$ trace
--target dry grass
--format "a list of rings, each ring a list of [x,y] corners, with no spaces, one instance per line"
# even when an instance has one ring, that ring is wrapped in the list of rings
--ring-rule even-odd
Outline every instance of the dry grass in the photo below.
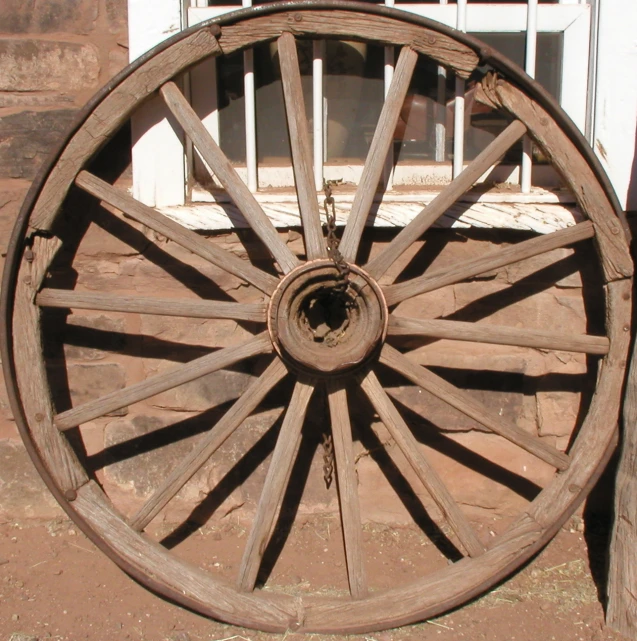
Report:
[[[586,562],[582,559],[576,559],[548,568],[539,568],[533,565],[505,584],[493,590],[477,601],[475,606],[493,607],[508,603],[513,605],[528,601],[543,601],[554,604],[559,612],[568,612],[574,610],[583,605],[594,603],[598,600],[597,590],[589,572]]]

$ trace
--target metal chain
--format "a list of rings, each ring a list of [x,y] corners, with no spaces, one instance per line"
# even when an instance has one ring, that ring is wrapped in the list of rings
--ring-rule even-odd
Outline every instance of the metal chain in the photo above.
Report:
[[[326,219],[326,236],[328,257],[333,261],[338,273],[336,285],[334,287],[334,292],[344,294],[349,286],[349,278],[350,270],[338,247],[340,242],[336,234],[336,222],[335,201],[333,195],[332,188],[341,183],[342,179],[324,181],[324,191],[325,195],[324,208]],[[333,480],[335,461],[332,433],[328,430],[323,435],[323,472],[326,488],[329,490]]]
[[[339,247],[339,240],[336,234],[336,221],[335,202],[332,192],[332,188],[342,182],[342,178],[337,180],[332,180],[324,181],[324,192],[325,194],[324,207],[326,217],[327,247],[328,257],[331,258],[338,272],[337,282],[334,288],[335,292],[345,293],[348,290],[350,269],[347,263],[340,252]]]
[[[322,444],[324,452],[323,457],[323,471],[326,488],[329,489],[332,483],[333,479],[334,466],[335,462],[333,441],[331,433],[325,432],[323,435],[323,442]]]

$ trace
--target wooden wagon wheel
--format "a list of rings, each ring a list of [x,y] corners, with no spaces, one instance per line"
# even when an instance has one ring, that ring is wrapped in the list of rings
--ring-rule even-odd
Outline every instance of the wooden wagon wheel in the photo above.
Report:
[[[3,362],[15,415],[35,465],[62,506],[101,549],[143,584],[189,607],[231,623],[275,631],[361,632],[417,621],[460,604],[500,580],[544,545],[581,501],[599,473],[614,436],[628,344],[632,268],[625,229],[611,189],[582,138],[544,91],[480,42],[432,22],[392,10],[351,3],[281,3],[242,11],[183,32],[130,66],[90,102],[47,169],[33,185],[11,239],[3,285]],[[479,100],[507,114],[511,124],[437,198],[370,260],[358,265],[359,243],[418,56],[427,56],[465,79],[482,63],[494,68],[478,88]],[[306,255],[300,258],[289,249],[186,101],[173,78],[205,57],[227,55],[271,40],[278,43],[293,162]],[[123,389],[60,412],[52,403],[43,345],[43,307],[259,322],[262,328],[247,342],[215,351]],[[311,174],[310,142],[301,89],[295,38],[340,38],[402,47],[393,80],[375,132],[340,245],[340,256],[328,255]],[[111,503],[67,435],[80,425],[254,356],[270,354],[268,367],[164,480],[136,514],[123,516]],[[153,210],[96,175],[88,163],[145,98],[158,93],[279,266],[274,276]],[[378,284],[397,259],[522,136],[528,133],[563,177],[585,217],[584,222],[397,283]],[[142,531],[285,376],[295,381],[235,581],[230,583],[178,558]],[[395,336],[408,335],[599,355],[596,388],[586,415],[566,452],[504,419],[394,346]],[[122,296],[50,287],[47,274],[64,250],[65,227],[75,225],[64,202],[78,188],[106,204],[116,217],[123,214],[252,286],[255,303]],[[438,508],[464,558],[390,590],[377,591],[367,583],[347,391],[355,389],[368,398],[401,453]],[[405,318],[393,310],[399,302],[591,238],[602,275],[606,314],[605,336],[579,335],[442,320]],[[377,375],[382,365],[554,468],[552,480],[502,534],[487,541],[480,537],[425,454]],[[298,595],[254,589],[264,549],[270,539],[297,453],[309,400],[319,388],[327,395],[335,451],[336,473],[350,594],[346,596]],[[316,305],[340,305],[341,322],[329,330],[340,342],[338,349],[312,335],[308,309]]]

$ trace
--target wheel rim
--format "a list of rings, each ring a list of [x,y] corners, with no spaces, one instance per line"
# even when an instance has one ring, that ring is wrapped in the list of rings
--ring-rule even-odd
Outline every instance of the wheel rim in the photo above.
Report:
[[[177,36],[118,77],[91,104],[49,168],[35,182],[12,237],[3,284],[3,361],[13,407],[24,439],[41,475],[68,513],[109,556],[148,587],[200,611],[232,623],[276,631],[291,629],[327,632],[360,632],[412,622],[454,607],[494,584],[538,550],[577,506],[598,474],[613,438],[627,350],[632,266],[622,225],[597,165],[580,152],[581,142],[563,122],[543,92],[519,77],[496,54],[487,56],[495,69],[524,88],[492,75],[482,83],[482,101],[505,111],[514,121],[469,167],[464,180],[442,191],[453,201],[527,131],[562,174],[590,221],[516,245],[514,250],[395,284],[377,284],[394,262],[443,213],[431,206],[370,261],[360,266],[355,261],[373,194],[418,55],[428,55],[465,75],[487,52],[481,44],[428,21],[366,6],[342,4],[285,4],[238,13]],[[266,294],[269,305],[205,302],[187,312],[194,317],[267,320],[265,331],[246,342],[202,357],[177,371],[131,386],[123,391],[57,414],[51,402],[42,350],[39,307],[102,309],[98,302],[41,286],[61,244],[57,236],[59,210],[73,184]],[[469,329],[407,320],[387,310],[404,300],[495,268],[595,237],[606,292],[606,339],[526,332],[505,337],[511,344],[605,355],[595,395],[574,443],[566,454],[493,417],[428,369],[415,364],[389,344],[386,337],[412,333],[435,337]],[[397,24],[405,28],[384,35],[382,42],[403,45],[395,77],[381,120],[390,125],[378,128],[339,248],[352,276],[354,311],[343,305],[343,322],[330,329],[329,340],[344,340],[347,347],[332,358],[332,345],[317,342],[308,309],[330,296],[340,275],[327,255],[302,131],[308,123],[293,99],[299,88],[295,35],[366,37]],[[202,58],[274,39],[278,40],[290,128],[297,127],[292,153],[308,262],[303,262],[285,246],[254,200],[224,163],[224,155],[207,139],[171,78]],[[253,356],[274,352],[273,361],[186,460],[173,471],[137,513],[124,520],[82,466],[63,433],[104,414]],[[98,137],[112,135],[139,102],[156,89],[280,266],[280,279],[212,246],[83,169],[99,148]],[[286,375],[296,379],[240,566],[237,588],[177,559],[140,532]],[[375,373],[379,362],[561,471],[504,534],[486,547],[424,455]],[[468,555],[464,559],[411,583],[379,593],[368,592],[346,385],[360,386]],[[289,596],[253,590],[261,562],[299,446],[305,415],[315,388],[327,391],[351,599]],[[130,98],[130,86],[147,70],[154,69],[153,81]],[[139,300],[140,314],[159,304],[159,313],[170,314],[170,301]],[[334,28],[344,16],[364,17],[366,25]],[[111,299],[112,309],[131,308],[135,301]],[[441,43],[454,46],[446,59]],[[335,13],[325,26],[326,6]],[[494,341],[493,335],[469,339]]]

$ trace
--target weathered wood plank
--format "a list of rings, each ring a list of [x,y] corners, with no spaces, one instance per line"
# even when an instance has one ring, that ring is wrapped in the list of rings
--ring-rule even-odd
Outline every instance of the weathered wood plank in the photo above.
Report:
[[[637,563],[635,556],[637,545],[637,429],[637,364],[635,351],[633,352],[627,385],[623,416],[624,427],[620,459],[616,479],[614,505],[614,520],[610,551],[609,571],[607,588],[608,604],[606,619],[608,626],[630,639],[634,638],[637,633]]]
[[[345,260],[355,262],[357,252],[362,234],[385,164],[388,153],[394,137],[396,126],[415,67],[418,55],[412,48],[404,47],[397,62],[392,81],[379,118],[365,163],[362,175],[339,247],[340,252]]]
[[[77,174],[85,163],[129,117],[135,108],[169,79],[206,56],[221,53],[213,30],[205,28],[188,36],[172,47],[153,56],[143,63],[136,73],[126,78],[112,89],[93,110],[83,125],[68,143],[47,180],[35,205],[29,225],[35,229],[50,229],[62,203]]]
[[[412,362],[397,350],[387,344],[382,347],[380,361],[400,373],[413,383],[423,388],[447,404],[475,420],[497,434],[503,437],[556,468],[564,470],[569,467],[571,460],[569,456],[528,433],[513,424],[509,424],[472,397],[427,369]]]
[[[468,190],[475,184],[477,180],[509,150],[511,146],[521,138],[526,132],[526,127],[519,121],[514,121],[472,161],[470,165],[446,187],[437,196],[422,212],[401,231],[384,250],[366,265],[365,269],[374,279],[379,279],[409,246],[414,242]]]
[[[258,379],[250,386],[211,430],[211,431],[198,442],[190,454],[172,470],[168,476],[155,491],[151,497],[130,520],[131,527],[137,530],[143,530],[150,522],[168,503],[257,407],[265,397],[283,378],[287,373],[287,369],[279,358],[275,357],[273,361]]]
[[[511,202],[511,196],[501,202],[493,200],[493,194],[474,195],[468,195],[454,204],[434,223],[433,228],[456,228],[509,229],[548,234],[585,220],[580,210],[572,205],[541,201],[535,202]],[[247,223],[234,203],[226,202],[219,193],[220,201],[210,202],[204,200],[178,207],[159,207],[158,211],[189,229],[198,230],[220,230],[248,228]],[[422,191],[402,196],[400,192],[388,192],[374,203],[375,215],[367,219],[366,226],[389,228],[407,226],[434,199],[435,193]],[[277,228],[298,227],[302,224],[295,195],[259,193],[256,196],[265,212]],[[338,191],[335,204],[336,224],[342,226],[346,225],[354,194]],[[204,194],[210,200],[210,194]]]
[[[542,330],[517,328],[499,325],[479,325],[474,323],[436,319],[423,319],[409,318],[391,315],[389,319],[388,335],[415,335],[443,339],[536,348],[603,355],[609,352],[609,341],[607,337],[587,335],[572,335]]]
[[[590,238],[595,235],[595,229],[592,223],[588,221],[557,232],[525,241],[487,254],[466,262],[457,264],[451,268],[447,268],[434,271],[396,285],[387,286],[383,289],[388,305],[392,305],[417,295],[459,282],[465,279],[477,276],[488,271],[500,268],[528,258]]]
[[[278,40],[278,50],[292,156],[295,183],[301,219],[303,223],[303,231],[307,258],[311,260],[327,257],[326,244],[322,231],[318,201],[314,183],[312,150],[310,142],[310,131],[305,108],[298,57],[295,37],[290,33],[283,33]]]
[[[194,318],[243,320],[255,322],[266,322],[266,307],[262,304],[246,304],[205,300],[157,298],[134,296],[119,296],[101,293],[97,294],[67,290],[44,288],[36,297],[36,302],[39,306],[72,309],[81,309]]]
[[[387,429],[416,474],[425,487],[471,557],[480,556],[484,551],[484,547],[478,538],[471,525],[441,479],[422,453],[418,443],[378,380],[374,372],[370,371],[361,381],[361,387],[380,416]]]
[[[277,440],[253,523],[244,552],[239,571],[238,585],[241,590],[250,591],[254,589],[262,558],[273,529],[293,467],[301,440],[301,432],[309,402],[314,390],[314,383],[297,381],[282,425]]]
[[[299,260],[294,255],[278,234],[274,226],[228,159],[214,140],[177,86],[171,81],[161,87],[160,92],[167,106],[208,165],[215,174],[254,231],[264,243],[273,256],[278,262],[283,272],[287,273],[299,264]]]
[[[327,386],[331,425],[336,463],[336,472],[348,576],[350,591],[353,598],[364,598],[368,593],[362,537],[362,527],[351,428],[346,389],[331,381]]]
[[[637,453],[637,343],[633,348],[623,407],[623,433],[620,456],[615,485],[613,530],[612,531],[607,589],[608,603],[606,614],[606,621],[608,626],[624,635],[628,639],[637,638]]]
[[[60,430],[66,430],[109,413],[176,387],[254,356],[272,351],[272,344],[266,331],[241,344],[225,348],[204,356],[125,388],[105,395],[97,400],[88,402],[54,416],[55,426]]]
[[[271,294],[279,283],[277,279],[255,267],[248,262],[220,248],[151,208],[145,205],[86,171],[82,171],[76,178],[76,184],[87,192],[124,212],[130,217],[172,240],[197,255],[253,285],[265,293]]]
[[[88,480],[87,476],[66,439],[53,425],[54,410],[50,396],[47,375],[42,357],[43,349],[40,327],[40,311],[34,302],[34,298],[44,279],[50,264],[62,243],[57,237],[45,238],[35,235],[31,252],[33,261],[22,260],[18,277],[15,295],[13,323],[14,355],[18,388],[35,447],[57,486],[63,491],[76,489]]]
[[[535,102],[530,100],[522,91],[507,81],[489,73],[478,87],[476,97],[480,102],[507,111],[526,125],[532,137],[546,155],[550,162],[560,173],[575,196],[582,210],[588,213],[596,228],[596,241],[600,248],[600,255],[605,276],[607,281],[625,278],[633,274],[633,266],[626,237],[620,222],[613,214],[613,207],[588,164],[568,137],[548,113]]]
[[[383,44],[408,46],[448,68],[461,77],[467,78],[479,65],[479,57],[475,51],[450,37],[425,27],[409,24],[393,18],[354,11],[300,9],[296,8],[292,11],[261,16],[223,27],[219,43],[224,53],[228,54],[262,42],[276,39],[286,30],[297,36],[324,37],[348,40],[373,41]]]

